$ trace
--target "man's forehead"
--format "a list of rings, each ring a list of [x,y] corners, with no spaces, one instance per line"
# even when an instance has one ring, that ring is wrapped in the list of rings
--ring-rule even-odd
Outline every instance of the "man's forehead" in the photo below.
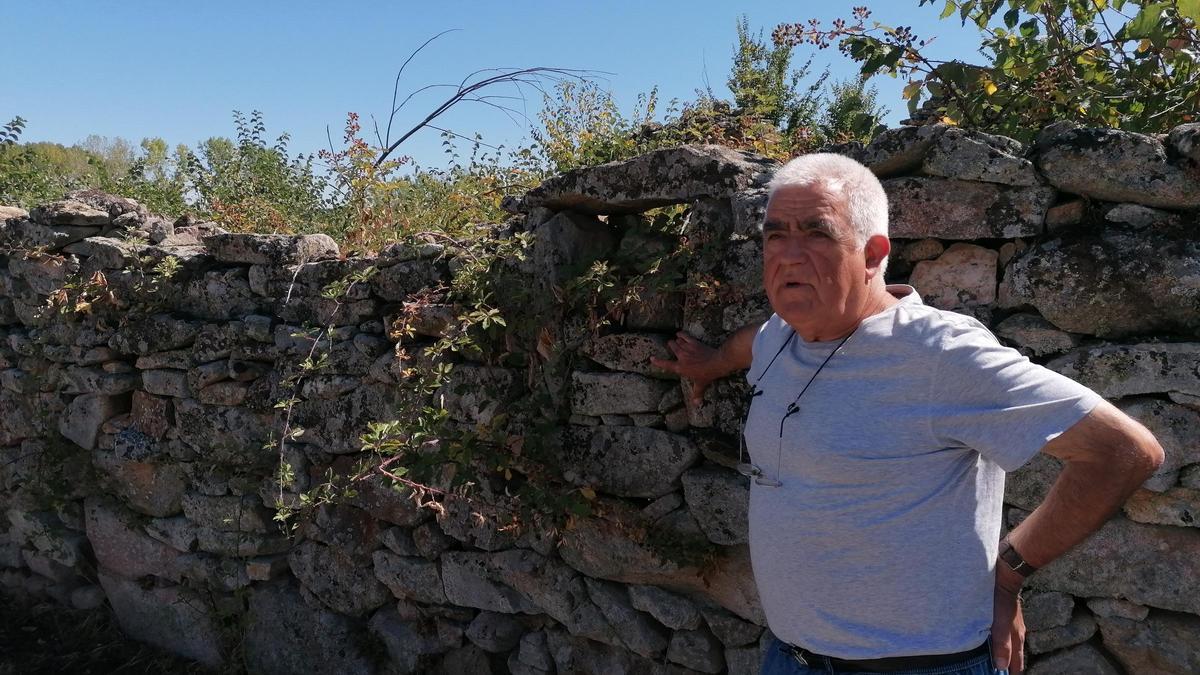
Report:
[[[835,212],[839,213],[843,211],[839,196],[822,185],[785,186],[774,191],[768,201],[764,221],[779,224],[806,220],[813,216]]]

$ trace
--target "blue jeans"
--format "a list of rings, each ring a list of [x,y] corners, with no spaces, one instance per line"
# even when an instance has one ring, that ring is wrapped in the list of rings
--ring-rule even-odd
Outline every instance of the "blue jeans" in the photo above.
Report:
[[[780,640],[776,639],[770,644],[759,675],[868,675],[869,671],[855,671],[835,670],[820,662],[812,662],[807,666],[801,664]],[[993,668],[990,654],[984,654],[956,664],[902,671],[892,675],[995,675],[998,671]]]

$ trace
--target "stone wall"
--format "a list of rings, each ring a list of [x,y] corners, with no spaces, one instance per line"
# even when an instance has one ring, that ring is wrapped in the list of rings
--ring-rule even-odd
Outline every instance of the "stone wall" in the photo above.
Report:
[[[752,582],[746,544],[747,482],[733,470],[744,387],[736,378],[717,384],[701,406],[691,406],[680,384],[647,364],[677,328],[713,341],[767,312],[759,277],[767,160],[715,147],[686,147],[559,176],[507,205],[515,215],[504,231],[533,233],[532,281],[550,286],[579,261],[657,245],[639,226],[643,211],[686,204],[685,237],[716,254],[696,259],[685,291],[645,295],[617,321],[578,345],[583,355],[565,383],[572,412],[563,433],[564,477],[596,493],[597,514],[560,531],[511,531],[461,500],[436,513],[370,478],[349,499],[315,509],[295,539],[282,535],[270,508],[330,474],[351,472],[367,422],[390,419],[404,374],[388,328],[410,294],[449,280],[464,263],[440,245],[393,245],[371,257],[345,257],[327,236],[229,235],[208,224],[158,219],[130,201],[89,192],[27,212],[0,208],[0,510],[0,579],[5,593],[42,596],[83,609],[109,605],[127,634],[213,666],[257,672],[428,672],[471,673],[756,672],[766,633]],[[867,147],[838,147],[878,172],[890,194],[894,250],[889,279],[914,284],[930,304],[972,314],[1029,357],[1092,387],[1153,430],[1166,448],[1167,462],[1096,536],[1033,578],[1025,603],[1033,673],[1188,673],[1200,669],[1200,125],[1161,138],[1056,124],[1031,145],[942,126],[891,129]],[[526,372],[463,362],[438,400],[464,425],[485,422],[526,391]],[[335,325],[327,365],[305,380],[292,413],[303,433],[283,450],[297,484],[280,492],[276,446],[283,383],[313,347],[304,325]],[[1010,477],[1006,498],[1010,524],[1038,505],[1059,466],[1040,456]],[[42,309],[66,284],[71,303],[142,300],[134,321],[83,311]],[[651,539],[665,532],[712,542],[701,565],[664,554]],[[335,303],[321,289],[369,265],[380,272]],[[447,308],[433,304],[417,324],[416,347],[445,331]],[[169,281],[137,270],[142,259],[179,263]]]

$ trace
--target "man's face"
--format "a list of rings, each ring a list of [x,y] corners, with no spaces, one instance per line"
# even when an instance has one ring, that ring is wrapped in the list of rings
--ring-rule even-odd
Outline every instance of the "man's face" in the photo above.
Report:
[[[792,326],[807,325],[820,326],[838,320],[847,314],[849,304],[864,285],[866,261],[850,225],[844,201],[821,185],[782,187],[775,191],[768,204],[763,230],[764,246],[764,287],[773,310]]]

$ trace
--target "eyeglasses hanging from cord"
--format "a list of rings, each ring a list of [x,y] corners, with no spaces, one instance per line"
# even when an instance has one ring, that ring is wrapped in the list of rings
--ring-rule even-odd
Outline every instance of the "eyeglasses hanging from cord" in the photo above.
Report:
[[[749,405],[752,405],[754,398],[762,394],[763,390],[758,388],[758,384],[763,378],[779,356],[788,346],[796,334],[794,329],[752,385],[747,397],[748,405],[746,416],[743,420],[741,433],[739,437],[739,461],[736,467],[737,471],[743,475],[754,479],[756,484],[767,487],[781,487],[782,483],[779,479],[781,468],[783,431],[787,419],[800,411],[799,401],[812,383],[832,358],[844,345],[856,331],[857,327],[841,341],[826,357],[794,399],[788,405],[780,421],[777,452],[776,475],[774,479],[767,477],[759,466],[746,460],[747,452],[745,438],[745,434],[749,413]]]

